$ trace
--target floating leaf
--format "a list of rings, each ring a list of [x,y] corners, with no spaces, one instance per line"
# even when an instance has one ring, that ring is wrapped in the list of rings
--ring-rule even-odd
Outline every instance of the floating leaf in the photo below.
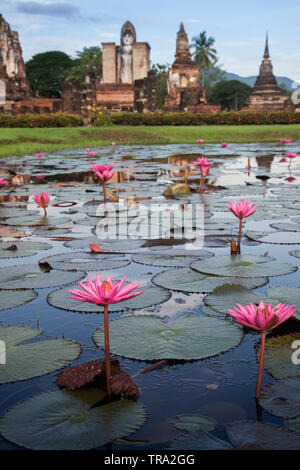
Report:
[[[273,299],[278,299],[278,304],[279,302],[291,305],[295,305],[297,312],[290,318],[300,320],[300,287],[284,286],[278,286],[274,287],[267,287],[267,296]]]
[[[203,273],[220,276],[239,277],[264,277],[284,275],[297,271],[298,268],[287,263],[277,263],[271,262],[275,259],[267,256],[251,255],[228,255],[226,256],[217,256],[201,261],[197,261],[191,264],[191,268]]]
[[[204,431],[200,431],[195,433],[182,433],[173,440],[170,444],[167,449],[170,450],[232,450],[233,448],[231,444],[212,435]]]
[[[292,418],[300,415],[300,377],[291,377],[280,380],[275,381],[277,382],[267,384],[262,391],[259,401],[261,406],[270,413],[285,418]]]
[[[218,287],[209,295],[205,297],[204,302],[206,306],[224,315],[228,313],[228,309],[233,309],[236,305],[238,303],[242,305],[246,305],[250,303],[258,304],[260,300],[264,299],[264,296],[253,292],[240,285],[225,284]]]
[[[143,407],[131,400],[126,399],[115,401],[98,406],[93,406],[105,398],[105,393],[97,388],[70,392],[62,390],[48,392],[37,395],[18,404],[6,412],[0,422],[0,431],[3,437],[23,447],[36,450],[86,450],[100,447],[118,438],[126,436],[139,428],[145,422],[145,411]]]
[[[213,318],[196,315],[181,318],[173,322],[170,326],[154,316],[130,316],[116,320],[110,322],[110,345],[112,353],[118,355],[135,359],[148,361],[166,359],[187,360],[200,359],[216,355],[237,346],[243,338],[242,330],[237,326],[226,321]],[[104,327],[100,326],[93,334],[93,338],[97,346],[104,347]]]
[[[204,250],[168,250],[168,253],[139,253],[132,256],[132,260],[137,263],[155,266],[172,267],[178,267],[189,266],[193,261],[214,256],[213,253]]]
[[[299,224],[291,223],[274,223],[269,226],[277,230],[283,231],[287,231],[296,232],[300,231],[300,226]]]
[[[35,291],[28,289],[29,290],[23,289],[18,289],[20,290],[15,290],[8,292],[4,290],[0,290],[0,310],[5,310],[13,308],[18,307],[29,302],[30,302],[36,298],[37,294]]]
[[[4,225],[19,226],[46,226],[50,225],[55,226],[65,224],[70,222],[70,219],[66,218],[62,218],[49,216],[38,215],[40,216],[30,216],[16,217],[6,219],[3,223]]]
[[[142,294],[130,299],[109,306],[109,312],[127,311],[129,310],[146,308],[163,303],[171,298],[171,293],[166,289],[154,286],[142,286]],[[50,293],[47,298],[48,303],[53,306],[59,308],[78,312],[89,313],[97,312],[103,314],[104,310],[102,306],[94,304],[75,300],[70,298],[71,294],[69,293],[69,289],[80,289],[79,285],[74,284]]]
[[[300,250],[293,250],[295,251],[291,251],[290,254],[291,255],[297,258],[300,258]]]
[[[6,383],[40,376],[61,368],[65,366],[71,361],[77,358],[81,351],[81,347],[79,343],[66,339],[60,339],[22,344],[26,341],[31,340],[43,332],[39,329],[32,330],[28,327],[11,326],[0,327],[0,339],[5,342],[6,348],[6,366],[0,368],[0,383]]]
[[[297,433],[300,433],[300,416],[299,416],[295,418],[289,418],[284,420],[284,424],[291,430]]]
[[[52,245],[45,243],[26,241],[16,241],[12,242],[0,242],[0,258],[10,258],[23,257],[33,255],[37,253],[37,251],[51,249]],[[13,245],[17,249],[10,249]]]
[[[56,271],[52,270],[48,272],[44,272],[38,265],[21,265],[17,266],[13,266],[0,269],[0,281],[2,289],[35,288],[45,288],[58,286],[78,281],[83,278],[83,272]]]
[[[300,244],[300,232],[296,231],[277,231],[266,234],[260,233],[260,234],[253,232],[246,232],[246,236],[254,240],[258,241],[262,243],[277,244]]]
[[[121,254],[116,255],[101,253],[93,253],[77,252],[75,253],[60,254],[41,259],[40,262],[47,262],[53,269],[64,270],[88,271],[107,270],[123,267],[129,265],[131,261],[127,259]]]
[[[71,240],[64,243],[64,246],[69,247],[76,249],[80,249],[87,250],[90,244],[95,243],[101,246],[104,251],[131,251],[141,247],[145,240],[138,239],[140,240],[130,239],[124,239],[106,240],[102,241],[101,239],[96,236],[92,236],[94,237],[89,237]]]
[[[300,367],[292,361],[293,352],[297,356],[297,352],[292,347],[293,343],[297,340],[300,348],[300,332],[296,332],[294,333],[271,337],[266,340],[265,354],[264,365],[265,367],[271,375],[278,379],[294,376],[300,376]],[[258,357],[259,352],[258,350],[257,355]]]
[[[189,268],[184,268],[180,269],[171,269],[157,274],[152,278],[152,282],[157,285],[176,291],[193,293],[200,292],[212,292],[217,286],[230,283],[231,284],[236,284],[244,286],[246,288],[251,289],[259,287],[264,285],[268,282],[268,278],[248,278],[238,279],[229,277],[215,276],[210,276],[201,273]]]
[[[178,429],[183,430],[189,432],[193,432],[204,431],[208,432],[213,430],[217,427],[218,423],[214,419],[207,416],[203,416],[194,414],[186,414],[180,415],[169,421]]]
[[[226,427],[227,434],[235,449],[244,450],[300,450],[300,438],[295,433],[274,424],[248,421],[241,421],[227,424]]]

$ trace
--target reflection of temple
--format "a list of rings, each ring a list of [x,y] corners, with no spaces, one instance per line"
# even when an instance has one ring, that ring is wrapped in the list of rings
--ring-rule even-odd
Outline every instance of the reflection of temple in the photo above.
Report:
[[[252,92],[246,101],[245,104],[244,110],[267,111],[277,110],[287,108],[289,97],[283,94],[277,83],[277,81],[273,73],[273,67],[270,58],[268,40],[268,36],[266,40],[264,56],[255,85]]]
[[[261,167],[266,169],[269,171],[271,170],[271,166],[274,159],[274,155],[265,155],[261,156],[257,156],[256,159],[257,164],[259,168]]]
[[[154,79],[153,75],[150,71],[150,47],[147,42],[136,42],[136,32],[134,26],[128,21],[122,26],[121,33],[120,46],[116,46],[115,43],[102,43],[103,67],[103,82],[97,85],[97,104],[105,105],[109,108],[134,110],[132,109],[141,107],[137,110],[151,109],[155,105],[154,84]]]
[[[206,106],[206,101],[205,90],[200,86],[199,75],[199,67],[192,61],[190,52],[188,38],[182,22],[180,28],[177,35],[175,61],[170,69],[169,67],[167,84],[168,86],[168,94],[165,99],[165,107],[168,109],[181,111],[185,110],[192,111],[220,111],[219,107]]]

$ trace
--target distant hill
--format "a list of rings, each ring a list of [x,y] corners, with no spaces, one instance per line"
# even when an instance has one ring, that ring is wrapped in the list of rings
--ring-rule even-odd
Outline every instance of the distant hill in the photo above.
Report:
[[[236,74],[225,72],[226,76],[225,77],[226,80],[237,80],[247,84],[248,85],[252,87],[254,86],[257,77],[256,76],[242,77]],[[278,85],[284,84],[287,89],[291,89],[292,88],[293,80],[287,77],[276,77]]]

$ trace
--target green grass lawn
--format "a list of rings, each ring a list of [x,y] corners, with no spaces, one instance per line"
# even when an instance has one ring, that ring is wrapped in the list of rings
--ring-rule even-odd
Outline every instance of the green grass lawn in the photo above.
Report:
[[[128,126],[97,127],[61,128],[0,128],[0,156],[4,157],[15,155],[33,154],[37,152],[53,152],[58,150],[75,148],[96,147],[104,145],[110,145],[114,141],[119,145],[125,145],[118,140],[122,138],[127,138],[126,144],[139,145],[189,143],[196,143],[199,138],[204,139],[206,143],[218,143],[224,141],[232,143],[272,142],[276,143],[281,139],[300,140],[300,124],[294,125],[281,125],[201,126],[140,126],[136,127]]]

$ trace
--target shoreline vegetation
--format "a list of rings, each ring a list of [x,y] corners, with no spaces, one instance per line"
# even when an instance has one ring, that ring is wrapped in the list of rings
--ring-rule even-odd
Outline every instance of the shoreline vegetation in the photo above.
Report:
[[[103,146],[111,146],[113,142],[117,145],[157,145],[180,144],[197,144],[197,139],[203,139],[206,144],[215,144],[224,141],[228,143],[272,143],[280,145],[279,140],[284,139],[300,140],[300,124],[278,124],[274,125],[234,125],[170,126],[118,126],[50,128],[0,128],[0,157],[30,155],[39,152],[51,153],[63,150],[81,148],[97,148]]]

